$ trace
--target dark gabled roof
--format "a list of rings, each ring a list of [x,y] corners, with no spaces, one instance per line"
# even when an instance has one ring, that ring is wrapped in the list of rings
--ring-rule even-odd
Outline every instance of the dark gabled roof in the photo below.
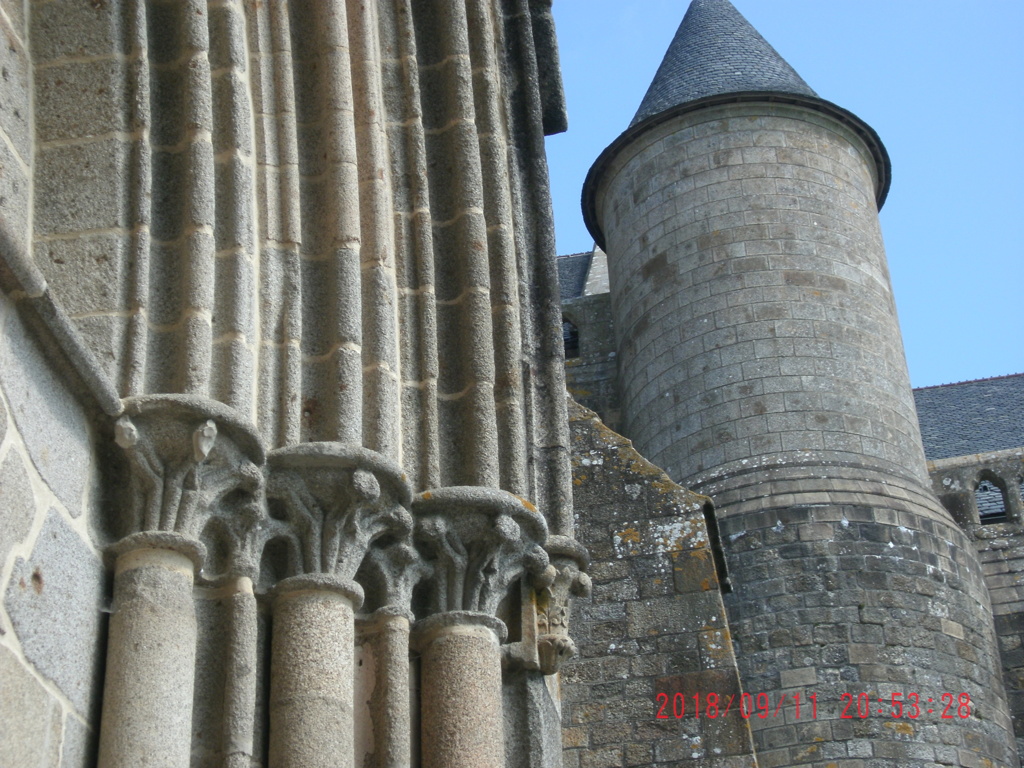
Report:
[[[559,256],[556,260],[560,286],[560,298],[563,302],[582,296],[585,287],[592,256],[592,251],[564,256]]]
[[[926,456],[931,460],[1024,447],[1024,373],[1006,376],[917,389],[914,393]]]
[[[667,110],[698,99],[732,93],[759,91],[796,94],[813,97],[818,96],[797,73],[751,25],[728,0],[693,0],[631,125],[638,123]]]

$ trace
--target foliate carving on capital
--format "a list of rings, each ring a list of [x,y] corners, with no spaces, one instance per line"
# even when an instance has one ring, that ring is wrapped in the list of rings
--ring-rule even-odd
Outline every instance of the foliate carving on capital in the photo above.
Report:
[[[469,486],[444,488],[418,494],[412,506],[416,524],[415,538],[417,546],[433,569],[427,609],[431,615],[465,610],[495,616],[500,602],[508,593],[510,586],[525,574],[540,580],[552,578],[548,557],[543,547],[547,539],[547,527],[544,519],[530,503],[505,491]]]
[[[561,536],[552,536],[547,547],[556,575],[549,584],[538,589],[537,594],[538,652],[541,671],[545,674],[557,673],[563,663],[576,654],[576,647],[569,635],[569,619],[571,608],[571,597],[587,597],[591,591],[591,580],[585,572],[589,560],[586,550],[574,540]]]
[[[337,443],[306,443],[276,450],[268,455],[269,480],[267,492],[272,516],[286,524],[285,528],[293,539],[298,562],[295,567],[299,573],[311,574],[322,573],[349,580],[354,578],[372,545],[380,539],[411,547],[412,518],[408,510],[411,494],[404,473],[386,458],[365,448]]]
[[[157,395],[130,398],[124,401],[124,412],[114,425],[114,440],[125,453],[129,470],[126,508],[120,523],[123,534],[159,532],[179,534],[189,540],[206,543],[203,567],[207,579],[226,574],[251,575],[254,571],[264,517],[262,472],[264,452],[257,434],[234,410],[216,401],[189,395]]]

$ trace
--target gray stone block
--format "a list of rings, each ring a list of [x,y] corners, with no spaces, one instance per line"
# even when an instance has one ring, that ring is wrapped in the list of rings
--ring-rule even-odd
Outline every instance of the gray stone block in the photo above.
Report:
[[[13,702],[15,706],[4,706],[4,725],[0,729],[0,765],[13,768],[52,768],[58,764],[61,742],[61,708],[57,701],[45,690],[41,684],[6,647],[0,645],[0,680],[2,680],[4,705]]]
[[[33,11],[31,15],[31,33],[34,57],[41,61],[69,57],[99,55],[114,53],[128,54],[130,46],[125,36],[126,26],[121,24],[122,5],[110,2],[91,2],[83,3],[76,0],[54,0],[53,2],[33,3]]]
[[[125,302],[121,292],[127,280],[129,238],[125,235],[109,233],[79,238],[42,241],[34,245],[34,253],[36,264],[59,296],[62,307],[71,315],[125,309]]]
[[[22,45],[8,39],[0,47],[0,130],[7,136],[25,164],[31,163],[31,143],[32,133],[28,123],[32,109],[30,101],[29,74],[30,66],[28,54]],[[0,23],[0,34],[4,31]]]
[[[83,410],[54,372],[14,311],[8,314],[0,341],[0,385],[3,389],[15,424],[23,439],[34,466],[50,489],[73,516],[81,514],[83,501],[93,481],[92,449],[90,443],[91,428]]]
[[[95,759],[97,748],[97,731],[88,727],[80,719],[70,714],[65,719],[60,768],[92,768],[95,764]]]
[[[5,142],[0,139],[0,208],[3,212],[5,231],[9,234],[14,246],[24,250],[28,250],[29,193],[30,185],[18,162]]]
[[[25,655],[41,674],[53,682],[71,702],[81,717],[97,723],[101,686],[104,586],[105,573],[99,557],[55,510],[51,510],[38,537],[32,554],[28,560],[18,559],[5,593],[4,604]]]
[[[11,450],[0,466],[0,568],[5,561],[10,548],[21,542],[28,533],[35,516],[35,504],[32,487],[23,461],[17,452]],[[7,414],[0,413],[5,423]]]
[[[102,60],[83,63],[79,62],[40,68],[35,75],[35,123],[38,142],[81,138],[129,129],[123,96],[125,64],[118,60]]]
[[[38,234],[66,233],[84,230],[123,227],[128,226],[127,207],[127,165],[130,149],[130,145],[117,139],[105,139],[89,144],[40,148],[36,156],[35,225]]]

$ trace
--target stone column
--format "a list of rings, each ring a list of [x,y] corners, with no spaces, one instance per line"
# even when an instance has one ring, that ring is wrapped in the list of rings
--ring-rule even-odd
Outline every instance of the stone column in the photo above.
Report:
[[[431,615],[416,625],[416,646],[421,650],[421,717],[422,763],[425,768],[502,768],[505,764],[504,720],[502,698],[502,643],[508,634],[504,623],[495,616],[501,602],[526,574],[551,584],[552,570],[543,547],[548,535],[544,519],[531,504],[509,493],[477,487],[452,487],[422,493],[413,501],[417,542],[434,569],[428,601]]]
[[[270,712],[270,768],[347,768],[355,765],[354,736],[353,666],[355,641],[354,611],[363,605],[363,590],[353,579],[374,541],[384,536],[407,540],[412,530],[412,519],[405,507],[412,497],[400,468],[368,449],[332,443],[308,443],[272,452],[268,458],[271,471],[268,492],[272,502],[280,505],[296,537],[303,573],[283,580],[276,588],[273,606]]]
[[[247,576],[237,576],[227,582],[224,587],[225,593],[229,595],[230,633],[225,686],[222,747],[225,758],[225,768],[251,768],[254,744],[254,728],[257,682],[257,639],[258,629],[257,604],[253,588],[253,579]]]
[[[508,634],[503,622],[487,614],[468,611],[454,611],[435,615],[423,621],[418,628],[418,639],[422,654],[421,671],[422,765],[426,768],[501,768],[505,765],[502,697],[501,644]]]
[[[116,557],[113,607],[110,624],[100,743],[99,764],[103,768],[187,768],[190,764],[194,672],[196,652],[196,618],[192,595],[194,575],[204,557],[203,546],[175,533],[146,532],[126,537],[111,550]]]
[[[121,527],[130,533],[108,550],[114,561],[114,599],[107,653],[107,673],[100,732],[99,765],[103,768],[188,768],[191,759],[193,698],[197,634],[193,589],[195,579],[210,563],[201,540],[212,528],[229,534],[236,557],[251,538],[260,514],[262,447],[248,426],[227,406],[197,397],[169,395],[126,399],[123,414],[115,426],[115,438],[128,460],[129,480]]]
[[[403,768],[412,764],[412,724],[410,680],[410,641],[411,613],[395,605],[388,605],[377,610],[362,623],[361,630],[373,659],[373,678],[369,698],[369,713],[373,723],[371,751],[364,758],[364,765],[370,768]]]
[[[275,591],[271,669],[269,765],[273,768],[348,768],[354,765],[353,694],[354,610],[362,605],[362,590],[355,582],[324,574],[295,576],[280,582]]]
[[[360,569],[360,583],[366,591],[366,611],[373,611],[362,623],[361,629],[373,657],[374,678],[369,702],[370,716],[374,723],[385,723],[384,727],[373,727],[372,750],[365,759],[367,768],[405,768],[413,763],[411,695],[410,632],[413,615],[410,609],[414,587],[430,574],[430,569],[409,542],[393,542],[387,545],[371,547]]]

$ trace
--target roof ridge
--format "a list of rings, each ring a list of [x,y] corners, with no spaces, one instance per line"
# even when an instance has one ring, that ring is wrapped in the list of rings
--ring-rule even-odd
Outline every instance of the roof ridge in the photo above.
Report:
[[[913,388],[914,392],[931,389],[936,389],[961,385],[971,383],[976,383],[1006,379],[1018,377],[1024,377],[1024,372],[1019,373],[1007,374],[998,376],[986,377],[976,379],[959,381]]]

